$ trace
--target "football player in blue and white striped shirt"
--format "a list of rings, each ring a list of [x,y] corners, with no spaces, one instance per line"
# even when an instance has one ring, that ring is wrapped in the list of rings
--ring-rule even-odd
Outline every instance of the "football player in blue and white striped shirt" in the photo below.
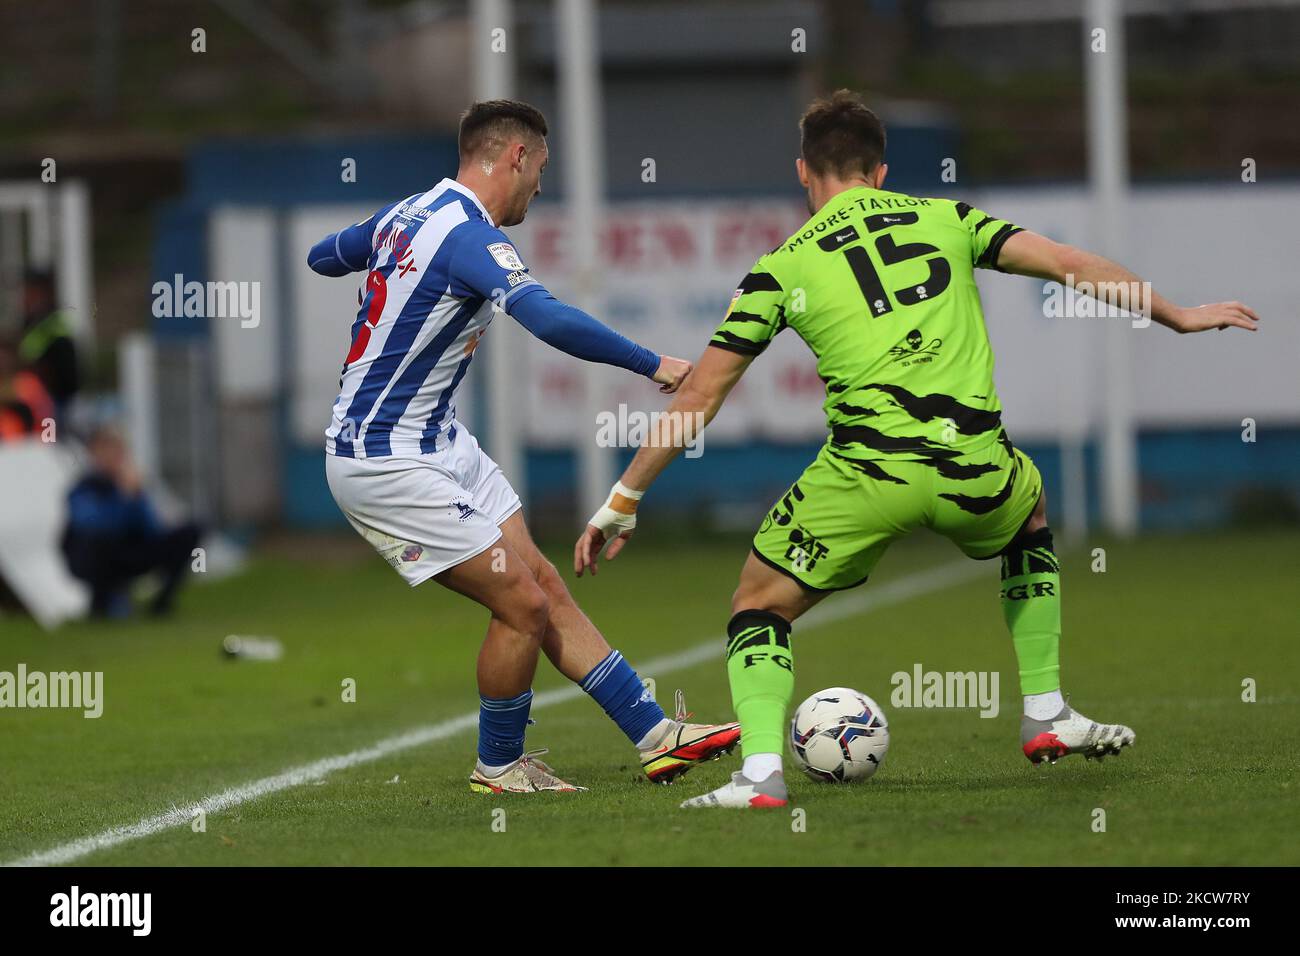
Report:
[[[368,219],[321,239],[308,254],[309,267],[327,277],[367,272],[326,440],[326,472],[332,494],[349,521],[412,587],[431,579],[484,605],[492,615],[477,665],[480,706],[478,758],[470,789],[485,793],[575,790],[523,747],[539,650],[597,701],[637,747],[649,778],[668,783],[699,761],[729,753],[739,741],[738,724],[688,724],[680,695],[676,719],[668,718],[618,651],[613,650],[575,603],[555,568],[537,549],[524,523],[520,500],[499,468],[456,419],[456,393],[484,333],[499,308],[548,344],[587,361],[611,364],[654,379],[667,394],[675,391],[691,370],[690,362],[653,353],[554,297],[534,278],[501,228],[522,222],[547,162],[546,121],[528,104],[501,100],[473,104],[463,115],[459,132],[460,166],[456,177],[382,208]]]

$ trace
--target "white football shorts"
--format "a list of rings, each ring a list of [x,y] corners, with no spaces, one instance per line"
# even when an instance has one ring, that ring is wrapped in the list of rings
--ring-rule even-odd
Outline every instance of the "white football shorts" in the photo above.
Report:
[[[499,467],[480,447],[473,435],[456,422],[453,442],[436,452],[424,455],[355,459],[326,454],[326,477],[333,497],[351,524],[412,587],[490,548],[501,536],[499,525],[521,508],[521,501]]]

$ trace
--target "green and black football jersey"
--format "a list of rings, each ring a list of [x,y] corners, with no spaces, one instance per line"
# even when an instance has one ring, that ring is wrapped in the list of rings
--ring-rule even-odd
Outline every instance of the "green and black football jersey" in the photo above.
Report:
[[[831,449],[841,456],[861,460],[921,458],[947,460],[980,448],[1000,435],[1000,405],[993,383],[993,361],[973,269],[996,266],[1001,245],[1020,228],[961,202],[937,198],[920,198],[863,187],[841,192],[784,243],[759,260],[737,290],[727,314],[709,344],[747,354],[760,354],[780,330],[791,327],[812,349],[828,393],[825,403]]]

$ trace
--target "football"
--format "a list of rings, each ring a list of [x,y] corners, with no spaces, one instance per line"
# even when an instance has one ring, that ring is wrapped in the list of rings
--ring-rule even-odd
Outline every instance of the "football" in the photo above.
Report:
[[[813,779],[836,783],[864,781],[876,772],[886,756],[889,745],[888,724],[883,710],[868,696],[851,688],[835,687],[819,691],[808,698],[798,707],[791,724],[791,742],[796,762]]]

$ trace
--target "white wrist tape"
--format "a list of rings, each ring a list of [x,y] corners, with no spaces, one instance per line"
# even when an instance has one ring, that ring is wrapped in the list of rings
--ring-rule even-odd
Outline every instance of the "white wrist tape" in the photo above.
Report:
[[[626,486],[620,481],[616,481],[611,490],[611,496],[616,493],[634,501],[638,501],[644,496],[644,491],[640,491],[632,489]]]
[[[636,507],[644,492],[628,488],[620,482],[616,482],[605,502],[588,522],[595,527],[609,539],[634,530],[636,526]]]

